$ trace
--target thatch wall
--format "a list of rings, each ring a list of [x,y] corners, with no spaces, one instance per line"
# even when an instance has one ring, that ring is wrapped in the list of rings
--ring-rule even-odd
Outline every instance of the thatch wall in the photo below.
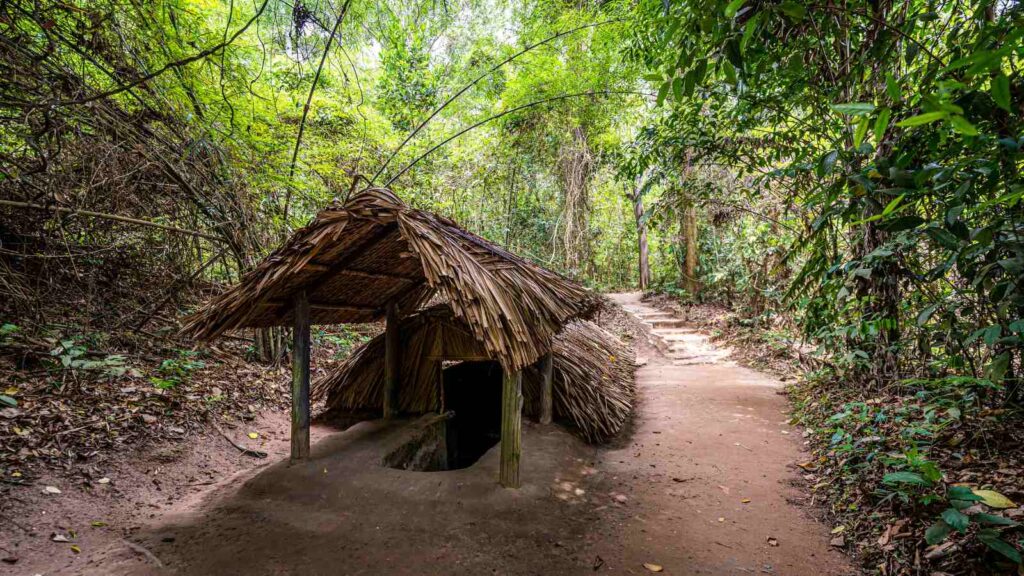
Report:
[[[583,438],[592,442],[605,442],[621,429],[631,412],[635,393],[633,351],[613,335],[590,321],[571,321],[554,337],[552,345],[554,404],[555,417],[572,424]],[[463,322],[444,306],[437,306],[405,318],[400,325],[401,377],[398,393],[399,410],[408,413],[421,413],[439,409],[441,404],[438,381],[439,360],[486,360],[492,358]],[[380,335],[361,346],[339,368],[313,384],[313,399],[325,399],[328,410],[376,410],[382,407],[384,388],[384,336]],[[529,415],[539,415],[541,375],[535,364],[523,370],[524,412]]]
[[[453,221],[407,206],[387,189],[368,189],[340,206],[333,206],[319,213],[312,223],[298,231],[238,284],[214,299],[185,322],[184,333],[200,339],[211,339],[233,328],[291,325],[294,296],[304,291],[310,301],[312,324],[331,324],[382,320],[387,304],[396,302],[403,316],[413,312],[435,295],[440,296],[489,354],[510,370],[529,366],[549,349],[552,337],[571,319],[588,316],[598,305],[596,296],[576,283],[521,258],[457,226]]]

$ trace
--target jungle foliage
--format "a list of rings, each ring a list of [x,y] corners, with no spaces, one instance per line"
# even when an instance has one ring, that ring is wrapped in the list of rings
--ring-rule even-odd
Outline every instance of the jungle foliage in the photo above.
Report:
[[[1023,80],[1024,8],[1018,0],[927,1],[659,0],[576,2],[471,0],[391,3],[354,0],[0,0],[0,312],[6,344],[78,342],[98,332],[107,348],[174,333],[176,312],[222,282],[234,280],[325,205],[369,184],[390,186],[407,202],[452,218],[467,228],[599,290],[642,287],[673,294],[688,302],[714,301],[730,305],[744,322],[771,328],[812,349],[813,374],[798,403],[822,453],[846,487],[831,494],[834,503],[867,502],[936,520],[937,528],[913,542],[934,549],[951,542],[991,565],[1019,562],[1020,530],[984,516],[975,497],[947,486],[975,461],[1010,470],[998,447],[1019,441],[1024,345]],[[882,550],[886,562],[907,564],[918,548]],[[258,348],[281,337],[259,336]]]

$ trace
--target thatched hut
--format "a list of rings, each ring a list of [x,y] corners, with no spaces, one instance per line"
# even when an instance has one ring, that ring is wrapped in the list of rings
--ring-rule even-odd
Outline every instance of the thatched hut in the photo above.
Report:
[[[586,441],[604,442],[621,430],[631,410],[634,394],[633,364],[630,349],[613,335],[588,320],[573,320],[554,337],[551,350],[551,376],[553,384],[553,416],[572,425]],[[403,352],[399,388],[399,410],[405,413],[447,412],[457,402],[458,384],[446,382],[443,364],[457,362],[486,363],[494,360],[467,326],[446,305],[437,305],[402,319],[399,330]],[[358,348],[336,369],[313,385],[313,398],[325,400],[328,413],[381,409],[384,397],[385,337],[380,335]],[[545,366],[537,363],[524,370],[522,380],[524,401],[523,412],[539,420],[543,418],[542,399]],[[479,372],[470,386],[500,389],[500,382],[487,382],[487,374]],[[485,392],[474,396],[486,404]],[[484,409],[472,405],[471,410]]]
[[[598,297],[570,280],[527,261],[461,228],[448,219],[405,205],[389,189],[365,189],[343,204],[329,207],[241,279],[240,283],[217,297],[187,320],[183,332],[199,339],[212,339],[233,328],[293,326],[292,458],[297,460],[309,457],[309,331],[311,324],[365,323],[386,319],[382,409],[386,418],[394,415],[401,400],[397,395],[401,371],[399,319],[415,312],[434,296],[445,302],[483,349],[503,369],[501,478],[504,485],[518,486],[519,443],[521,431],[521,370],[548,358],[554,337],[572,320],[587,317],[598,305]]]

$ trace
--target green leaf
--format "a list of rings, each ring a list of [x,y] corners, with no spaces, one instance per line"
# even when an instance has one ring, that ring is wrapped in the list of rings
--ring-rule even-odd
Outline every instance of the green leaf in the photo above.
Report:
[[[791,0],[788,0],[779,5],[779,9],[785,14],[790,17],[799,20],[803,19],[806,15],[806,7],[803,5]]]
[[[999,107],[1009,112],[1011,111],[1011,99],[1009,78],[1001,72],[991,80],[990,95]]]
[[[6,395],[0,394],[0,403],[5,404],[12,407],[16,407],[18,404],[16,399],[10,396]]]
[[[736,14],[739,9],[743,5],[746,0],[733,0],[725,7],[724,13],[727,18],[733,18]]]
[[[1004,352],[990,362],[985,371],[985,376],[987,379],[997,383],[1001,382],[1008,369],[1010,358],[1009,352]],[[976,491],[978,494],[980,491]]]
[[[975,127],[967,120],[963,116],[953,115],[950,119],[951,124],[955,131],[966,136],[977,136],[979,133],[976,127]]]
[[[941,513],[942,519],[950,526],[960,532],[965,533],[970,522],[970,518],[961,512],[953,508],[949,508]]]
[[[897,126],[906,128],[907,127],[912,127],[930,123],[939,120],[946,118],[949,114],[948,112],[941,111],[939,112],[930,112],[911,117],[897,123]]]
[[[919,327],[924,326],[938,308],[940,304],[935,304],[930,306],[929,306],[922,310],[917,317],[916,322]]]
[[[897,484],[902,483],[920,485],[928,485],[929,483],[924,477],[916,473],[905,471],[899,471],[886,474],[883,478],[883,483],[888,484]]]
[[[1001,554],[1017,564],[1022,564],[1022,558],[1020,552],[1011,545],[1000,538],[1000,531],[990,528],[979,531],[977,535],[979,541],[985,544],[991,549]]]
[[[945,540],[952,530],[952,526],[941,520],[930,526],[926,531],[925,536],[926,542],[930,545],[935,545],[940,543]]]
[[[1019,523],[1009,518],[992,514],[978,513],[970,516],[971,520],[978,523],[990,525],[1011,526],[1018,526]]]
[[[858,116],[869,114],[875,109],[874,104],[868,103],[858,102],[856,103],[845,103],[831,104],[830,107],[837,112],[844,114]]]
[[[664,102],[672,85],[672,81],[666,81],[661,87],[658,93],[657,98],[657,105],[661,106]]]
[[[874,125],[873,134],[876,147],[880,145],[883,139],[891,117],[891,111],[887,108],[880,109],[880,111]]]
[[[966,486],[950,486],[947,492],[950,499],[969,501],[980,501],[982,498],[974,493],[972,489]]]
[[[859,149],[867,133],[869,126],[869,119],[865,116],[859,121],[853,137],[853,145],[854,149]]]
[[[762,13],[758,12],[746,23],[743,36],[740,43],[741,52],[746,52],[747,47],[754,35],[758,27]]]
[[[892,74],[887,73],[885,81],[886,85],[886,92],[892,100],[899,102],[902,96],[900,87],[898,82]]]
[[[906,195],[906,192],[898,196],[887,204],[883,211],[881,215],[884,217],[892,213],[900,204]]]

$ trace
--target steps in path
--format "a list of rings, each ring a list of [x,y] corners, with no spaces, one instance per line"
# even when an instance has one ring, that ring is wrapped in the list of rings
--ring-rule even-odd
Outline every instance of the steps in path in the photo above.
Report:
[[[687,321],[678,317],[672,312],[659,309],[642,302],[628,304],[624,308],[647,325],[658,346],[673,365],[693,365],[719,363],[730,355],[729,349],[716,347],[710,342],[707,335],[687,326]]]

